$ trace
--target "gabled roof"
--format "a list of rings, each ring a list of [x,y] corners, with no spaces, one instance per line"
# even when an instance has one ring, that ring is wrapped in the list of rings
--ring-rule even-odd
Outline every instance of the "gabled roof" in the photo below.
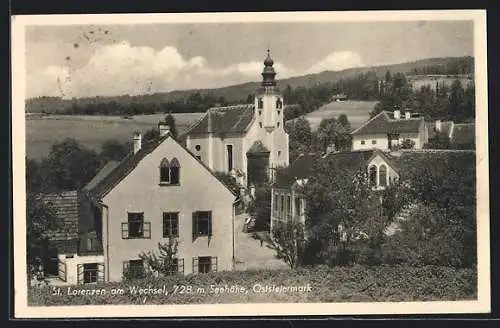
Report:
[[[275,187],[279,187],[284,188],[292,186],[296,180],[301,179],[308,178],[312,172],[312,168],[316,160],[320,159],[319,155],[312,153],[308,153],[306,154],[301,154],[288,168],[283,171],[278,170],[276,173]]]
[[[244,105],[239,105],[220,107],[213,107],[207,110],[206,114],[197,122],[190,127],[186,133],[189,135],[194,134],[217,133],[241,133],[247,131],[254,117],[254,104],[242,104]]]
[[[77,239],[79,235],[79,208],[78,195],[77,191],[65,191],[58,193],[54,193],[41,195],[42,202],[48,205],[53,210],[56,217],[59,221],[59,226],[55,232],[47,233],[47,237],[53,240],[65,241],[70,240]]]
[[[256,140],[258,141],[254,141],[254,142],[247,152],[247,154],[257,154],[266,153],[270,153],[270,152],[264,145],[261,140]]]
[[[452,136],[452,141],[454,144],[461,145],[466,145],[464,144],[471,145],[475,145],[475,123],[464,123],[462,124],[455,124]]]
[[[323,158],[327,160],[330,167],[332,167],[332,173],[334,172],[333,168],[342,168],[353,173],[353,174],[360,169],[366,167],[371,159],[377,154],[382,154],[382,152],[377,149],[373,149],[369,150],[349,151],[334,152],[330,153],[323,157]]]
[[[423,117],[413,117],[406,119],[403,114],[400,119],[394,119],[393,114],[386,111],[382,111],[369,120],[364,124],[350,133],[353,135],[378,134],[397,133],[419,133],[421,126],[424,122]]]
[[[230,191],[233,195],[238,196],[235,192],[207,166],[185,147],[169,134],[158,138],[152,141],[143,144],[140,150],[136,153],[130,154],[117,165],[105,166],[96,176],[92,181],[96,180],[89,189],[87,184],[85,191],[91,196],[91,198],[98,201],[108,193],[131,172],[135,169],[142,159],[152,152],[167,139],[170,138],[189,154],[202,166],[207,170]],[[109,167],[114,167],[110,171]],[[105,170],[108,172],[100,173]],[[100,175],[100,179],[96,178]]]

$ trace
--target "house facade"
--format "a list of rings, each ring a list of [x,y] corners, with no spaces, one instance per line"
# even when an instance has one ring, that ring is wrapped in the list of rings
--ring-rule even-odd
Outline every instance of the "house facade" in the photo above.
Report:
[[[376,115],[358,128],[351,132],[352,140],[352,150],[367,150],[375,148],[385,151],[400,148],[407,139],[411,140],[414,144],[413,149],[422,149],[429,140],[428,127],[424,120],[424,118],[407,110],[402,114],[400,110],[394,110],[393,112],[383,111]]]
[[[151,252],[158,254],[158,243],[167,244],[171,238],[178,241],[178,247],[171,273],[185,274],[232,270],[234,266],[234,207],[238,198],[211,170],[171,136],[168,130],[160,127],[161,134],[159,139],[143,144],[140,133],[134,136],[134,152],[120,162],[109,162],[83,190],[92,215],[87,215],[87,220],[94,222],[96,236],[102,246],[100,257],[84,263],[75,274],[86,276],[88,271],[95,272],[95,279],[81,279],[76,283],[83,283],[99,281],[120,281],[125,278],[142,277],[150,268],[140,258],[139,254]],[[68,266],[67,272],[76,272]]]
[[[186,133],[186,147],[212,170],[216,172],[227,172],[235,176],[242,185],[249,185],[262,183],[262,179],[272,177],[273,168],[289,165],[289,138],[284,129],[284,119],[285,101],[282,94],[276,85],[274,63],[268,51],[268,55],[264,62],[261,86],[256,92],[254,99],[254,103],[231,106],[210,108],[202,118],[191,126]]]

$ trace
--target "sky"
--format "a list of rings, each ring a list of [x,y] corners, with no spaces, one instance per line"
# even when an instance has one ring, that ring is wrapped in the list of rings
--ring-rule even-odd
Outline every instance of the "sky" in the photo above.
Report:
[[[27,26],[25,31],[26,69],[26,97],[51,96],[60,96],[64,98],[93,96],[134,95],[194,88],[212,88],[253,81],[259,81],[267,49],[270,49],[278,79],[330,70],[340,70],[348,68],[399,63],[427,58],[453,56],[473,56],[473,21],[417,21],[395,22],[359,22],[199,23],[103,25]]]

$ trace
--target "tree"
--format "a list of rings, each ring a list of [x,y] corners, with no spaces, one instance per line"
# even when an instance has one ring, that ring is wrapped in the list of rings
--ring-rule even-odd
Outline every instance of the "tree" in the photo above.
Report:
[[[312,138],[312,134],[310,125],[308,120],[302,117],[300,117],[293,121],[286,129],[289,134],[290,161],[292,162],[302,153],[310,151]]]
[[[44,202],[40,194],[36,193],[28,193],[26,202],[27,236],[27,260],[30,277],[38,273],[43,266],[46,260],[48,248],[48,234],[52,231],[56,230],[59,226],[56,213],[50,204]]]
[[[178,240],[172,237],[168,238],[168,242],[164,243],[158,243],[158,254],[152,251],[140,253],[139,258],[143,260],[152,272],[161,275],[166,276],[176,274],[178,273],[178,263],[176,257],[178,250]]]
[[[273,226],[273,245],[277,253],[277,257],[282,259],[289,265],[291,269],[295,269],[303,264],[304,254],[307,242],[305,238],[304,225],[298,221],[292,220],[291,221],[279,222]]]
[[[143,140],[144,143],[146,143],[154,140],[159,137],[160,133],[158,128],[152,128],[144,133]]]
[[[430,149],[450,149],[452,148],[452,144],[448,134],[447,134],[443,132],[437,132],[435,136],[433,138],[429,139],[427,144],[423,148]]]
[[[172,114],[169,114],[165,117],[164,122],[165,124],[169,125],[171,135],[175,138],[177,138],[177,133],[175,120]]]
[[[313,167],[313,171],[303,191],[305,195],[306,205],[306,227],[310,241],[307,254],[315,262],[333,264],[338,263],[338,253],[340,244],[339,225],[346,234],[346,239],[343,243],[344,248],[341,252],[349,251],[350,244],[361,232],[371,236],[376,235],[385,228],[385,220],[379,214],[379,199],[371,189],[365,168],[356,169],[348,165],[341,165],[331,159],[327,158],[323,161],[317,162]]]
[[[260,231],[269,231],[270,222],[271,214],[271,187],[267,185],[256,189],[255,193],[255,197],[248,206],[247,211],[251,217],[255,219],[255,230]]]
[[[53,191],[76,190],[80,189],[94,177],[101,168],[103,163],[102,159],[93,151],[81,146],[76,140],[68,138],[59,143],[54,144],[47,158],[41,163],[46,171],[46,175],[47,191]]]
[[[413,140],[409,139],[406,139],[402,142],[401,147],[403,149],[413,149],[415,145],[415,142]]]
[[[336,150],[343,150],[347,145],[346,141],[349,137],[349,132],[348,127],[342,125],[339,121],[334,118],[328,119],[322,119],[318,128],[317,133],[320,145],[322,151],[326,151],[329,145],[334,145]]]
[[[112,139],[108,139],[103,142],[101,146],[101,151],[99,155],[102,159],[109,160],[120,161],[127,156],[130,152],[130,147],[129,143],[122,143],[117,140]]]

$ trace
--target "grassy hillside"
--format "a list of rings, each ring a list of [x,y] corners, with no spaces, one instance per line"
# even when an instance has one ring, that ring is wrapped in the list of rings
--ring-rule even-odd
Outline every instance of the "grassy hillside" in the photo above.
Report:
[[[315,131],[319,126],[322,119],[336,118],[343,113],[347,116],[352,128],[356,128],[369,119],[369,114],[374,108],[378,101],[353,101],[349,100],[347,101],[335,102],[335,101],[322,106],[317,110],[307,114],[304,117],[309,121],[312,131]]]
[[[278,80],[278,86],[282,88],[289,84],[293,89],[300,86],[309,87],[319,83],[334,82],[342,78],[354,77],[360,74],[373,71],[380,79],[385,76],[386,71],[408,73],[416,69],[420,69],[429,66],[442,66],[452,61],[457,60],[457,57],[447,57],[443,58],[433,58],[397,64],[372,67],[366,67],[346,69],[341,71],[325,71],[320,73],[288,78],[280,80],[279,71],[277,76]],[[242,100],[246,99],[249,94],[253,94],[260,85],[260,82],[250,82],[241,84],[211,89],[202,89],[178,90],[165,93],[159,93],[148,95],[144,95],[133,97],[127,95],[112,97],[80,98],[76,101],[81,105],[92,102],[94,103],[114,101],[118,103],[124,103],[128,104],[132,102],[152,104],[150,103],[162,103],[187,99],[190,94],[198,91],[202,94],[208,94],[210,93],[216,97],[223,97],[230,102]],[[44,110],[47,112],[57,112],[71,106],[71,100],[66,100],[56,97],[44,97],[31,99],[27,101],[26,112],[40,112]]]
[[[26,153],[28,158],[39,159],[47,155],[54,143],[61,141],[65,138],[74,138],[84,146],[98,151],[105,140],[110,139],[114,139],[123,142],[130,140],[134,131],[141,131],[142,133],[154,127],[160,120],[164,118],[165,114],[159,114],[155,115],[142,115],[134,116],[130,119],[113,116],[69,116],[59,115],[41,116],[31,115],[26,118]],[[175,120],[178,133],[182,133],[186,129],[203,115],[202,113],[185,113],[181,114],[172,114]]]

